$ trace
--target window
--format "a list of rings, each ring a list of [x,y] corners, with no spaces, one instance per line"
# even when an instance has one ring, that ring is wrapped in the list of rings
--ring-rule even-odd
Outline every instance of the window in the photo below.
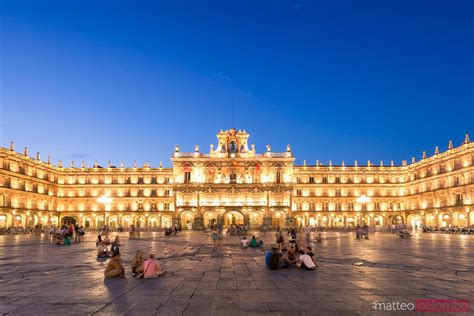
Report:
[[[169,203],[165,203],[164,206],[164,210],[170,210],[170,204]]]
[[[236,183],[236,179],[237,177],[235,173],[231,173],[230,176],[230,183]]]
[[[341,209],[341,203],[339,202],[337,202],[335,206],[336,210],[336,211],[340,211]]]
[[[282,172],[278,171],[276,173],[276,183],[281,183],[281,173]]]
[[[322,181],[322,183],[327,183],[328,181],[327,176],[323,176]]]
[[[298,196],[302,196],[302,192],[301,189],[297,189],[296,191],[296,195]]]
[[[340,178],[341,177],[337,176],[335,178],[335,183],[340,183]]]
[[[165,196],[170,196],[171,194],[170,195],[170,191],[171,190],[167,189],[165,191]]]
[[[324,211],[328,211],[328,203],[324,202],[323,201],[322,207]]]
[[[144,181],[143,177],[139,177],[138,182],[139,184],[143,184],[144,182]]]
[[[341,196],[341,189],[336,189],[335,194],[336,192],[336,196]]]
[[[348,209],[352,211],[353,209],[354,211],[354,206],[353,202],[349,202],[348,205]]]
[[[151,192],[151,196],[154,196],[152,197],[157,196],[156,188],[155,190],[154,188]]]
[[[315,210],[315,204],[316,203],[312,202],[310,204],[310,210]]]
[[[375,210],[380,210],[380,202],[375,202],[374,206]]]
[[[400,210],[401,210],[401,204],[399,201],[397,204],[397,209]]]
[[[460,206],[463,205],[463,195],[461,194],[456,194],[456,206]]]
[[[309,183],[315,183],[315,181],[314,176],[310,176],[309,179]]]
[[[393,204],[391,201],[389,204],[389,209],[393,211],[394,207],[393,209]]]
[[[296,178],[297,183],[301,183],[301,178],[299,177]]]
[[[192,172],[188,171],[184,173],[184,183],[190,183],[191,181],[191,173]]]
[[[168,184],[170,181],[169,177],[165,177],[165,179],[164,183]]]

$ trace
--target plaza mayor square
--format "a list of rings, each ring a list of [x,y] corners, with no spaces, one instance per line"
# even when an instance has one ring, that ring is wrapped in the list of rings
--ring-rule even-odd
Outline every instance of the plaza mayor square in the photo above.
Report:
[[[465,0],[441,1],[262,1],[152,1],[108,1],[7,0],[0,5],[0,315],[473,315],[474,289],[474,84],[474,2]]]

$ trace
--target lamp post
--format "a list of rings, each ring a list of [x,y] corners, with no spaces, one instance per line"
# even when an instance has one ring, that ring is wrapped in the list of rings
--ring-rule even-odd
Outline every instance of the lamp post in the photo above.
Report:
[[[112,198],[105,194],[98,198],[97,197],[97,202],[103,205],[104,207],[104,216],[103,214],[104,229],[105,231],[106,221],[106,205],[109,205],[113,200]]]
[[[362,218],[365,223],[365,207],[367,203],[371,202],[372,199],[364,194],[363,194],[357,198],[356,201],[358,203],[362,205]]]

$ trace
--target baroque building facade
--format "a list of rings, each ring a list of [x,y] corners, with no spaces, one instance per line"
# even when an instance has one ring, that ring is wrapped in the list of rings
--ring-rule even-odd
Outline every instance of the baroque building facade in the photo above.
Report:
[[[72,165],[65,167],[60,160],[57,165],[42,161],[38,153],[35,158],[30,157],[26,147],[22,155],[16,152],[12,143],[9,148],[0,148],[0,227],[11,226],[57,225],[64,221],[74,221],[85,227],[119,226],[126,227],[132,224],[148,227],[167,227],[176,224],[185,229],[202,229],[210,224],[244,224],[254,228],[263,225],[286,227],[301,225],[332,227],[347,227],[366,222],[373,227],[404,223],[414,226],[474,226],[474,214],[471,210],[474,191],[474,146],[467,135],[461,145],[454,148],[450,140],[447,151],[442,152],[436,147],[434,155],[428,157],[424,151],[421,161],[404,162],[400,165],[368,162],[364,165],[343,163],[323,165],[318,161],[314,164],[295,165],[290,145],[282,152],[273,152],[268,144],[264,153],[257,154],[254,145],[248,145],[248,132],[232,129],[217,133],[217,146],[211,145],[209,153],[204,155],[196,145],[193,152],[181,152],[177,145],[171,159],[173,168],[152,167],[147,163],[140,167],[135,164],[130,168],[112,166],[110,162],[103,168],[96,163],[91,167]]]

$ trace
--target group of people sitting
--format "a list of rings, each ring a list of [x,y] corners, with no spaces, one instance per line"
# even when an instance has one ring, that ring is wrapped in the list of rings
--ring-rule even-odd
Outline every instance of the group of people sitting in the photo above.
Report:
[[[56,229],[52,225],[49,232],[52,239],[57,245],[71,245],[72,241],[72,237],[76,243],[83,242],[85,232],[82,226],[70,224],[68,225],[64,225],[60,228]]]
[[[314,253],[312,251],[312,247],[306,247],[306,251],[302,249],[295,251],[291,248],[289,249],[285,247],[279,253],[277,247],[272,247],[270,252],[269,250],[265,255],[265,262],[267,266],[272,270],[285,269],[294,266],[304,270],[308,270],[312,271],[316,269],[317,266]]]
[[[177,225],[172,226],[174,227],[169,227],[164,229],[164,232],[165,236],[168,236],[175,235],[175,237],[178,233],[178,229]]]
[[[439,228],[438,226],[430,227],[426,226],[422,228],[422,229],[424,233],[436,233],[457,234],[474,234],[474,226],[467,227],[459,226],[443,227]]]
[[[116,236],[113,242],[110,242],[109,235],[105,233],[105,237],[103,239],[101,234],[99,234],[96,242],[97,252],[97,257],[100,258],[106,258],[113,257],[118,254],[120,254],[120,241],[119,236]],[[110,245],[110,251],[108,247],[108,246]]]
[[[233,224],[229,226],[227,230],[227,235],[234,236],[240,236],[246,234],[248,230],[248,227],[245,225],[235,225]]]
[[[155,258],[155,254],[149,254],[147,261],[144,258],[144,253],[140,250],[138,250],[135,255],[132,264],[131,268],[134,278],[155,278],[163,274],[165,270],[158,262]],[[111,258],[108,263],[104,271],[105,278],[125,277],[125,268],[122,263],[120,253],[113,253]]]
[[[244,236],[242,239],[240,239],[239,245],[243,248],[251,247],[253,248],[262,247],[263,245],[263,240],[258,240],[255,235],[254,235],[250,241]]]

